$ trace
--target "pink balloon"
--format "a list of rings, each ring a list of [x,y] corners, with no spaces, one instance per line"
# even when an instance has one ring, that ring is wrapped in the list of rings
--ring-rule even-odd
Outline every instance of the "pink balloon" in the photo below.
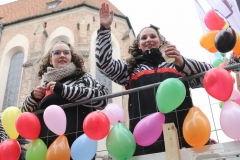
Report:
[[[223,131],[227,136],[233,139],[240,139],[240,107],[235,103],[231,101],[227,101],[223,103],[223,105],[220,116],[220,124]]]
[[[136,143],[141,146],[148,146],[152,144],[157,141],[161,134],[163,129],[162,126],[164,124],[165,120],[165,115],[160,112],[156,112],[158,113],[154,113],[146,117],[139,121],[135,128],[133,133]]]
[[[54,105],[49,105],[45,110],[43,115],[44,121],[46,125],[49,129],[50,130],[54,133],[58,135],[63,135],[65,133],[66,127],[66,116],[64,111],[60,106]]]
[[[120,122],[124,122],[125,116],[124,112],[123,107],[122,107],[117,104],[111,103],[112,104],[108,104],[103,111],[103,113],[107,116],[109,120],[111,125],[113,125],[119,122],[120,120]]]
[[[240,98],[237,99],[233,101],[236,102],[238,104],[240,104]]]
[[[240,93],[238,89],[234,88],[233,89],[230,99],[232,100],[236,100],[240,98]]]

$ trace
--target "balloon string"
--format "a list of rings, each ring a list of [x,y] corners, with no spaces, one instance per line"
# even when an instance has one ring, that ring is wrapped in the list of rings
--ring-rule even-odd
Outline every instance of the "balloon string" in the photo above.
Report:
[[[226,20],[226,22],[229,26],[230,29],[231,27],[231,26],[226,17],[225,17],[224,16],[222,13],[217,10],[213,8],[214,11],[219,13],[222,17],[220,18],[224,17],[224,18],[223,18],[225,22]],[[228,17],[231,15],[233,14],[231,14],[227,16]]]

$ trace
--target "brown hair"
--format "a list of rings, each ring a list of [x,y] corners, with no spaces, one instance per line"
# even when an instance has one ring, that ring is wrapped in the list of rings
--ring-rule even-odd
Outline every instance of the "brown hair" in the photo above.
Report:
[[[82,57],[76,53],[74,51],[73,47],[68,43],[64,41],[58,41],[54,43],[52,47],[48,52],[47,54],[42,57],[42,64],[40,65],[40,69],[38,73],[38,76],[41,80],[43,75],[43,74],[47,72],[47,67],[53,67],[50,63],[51,53],[52,55],[52,49],[54,45],[59,44],[67,44],[65,45],[69,46],[71,53],[72,58],[72,62],[76,65],[77,69],[76,70],[76,75],[78,75],[82,73],[83,71],[84,73],[84,62]]]
[[[137,38],[138,39],[134,40],[133,45],[129,47],[128,53],[132,54],[131,55],[131,57],[130,57],[126,60],[129,65],[128,66],[128,73],[132,73],[134,68],[136,67],[136,61],[134,57],[135,57],[142,54],[142,50],[138,48],[139,41],[141,32],[145,29],[147,28],[151,28],[155,30],[156,31],[159,38],[159,39],[163,41],[163,44],[169,44],[170,42],[165,40],[167,39],[162,35],[160,34],[159,29],[159,28],[153,25],[150,25],[150,26],[143,28],[137,36]]]

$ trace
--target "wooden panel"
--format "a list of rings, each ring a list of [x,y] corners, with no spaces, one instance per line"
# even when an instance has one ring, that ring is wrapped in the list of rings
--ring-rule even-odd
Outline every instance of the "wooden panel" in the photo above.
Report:
[[[164,143],[165,143],[166,160],[180,160],[179,146],[178,135],[177,130],[174,124],[175,123],[166,123],[168,124],[163,124]]]

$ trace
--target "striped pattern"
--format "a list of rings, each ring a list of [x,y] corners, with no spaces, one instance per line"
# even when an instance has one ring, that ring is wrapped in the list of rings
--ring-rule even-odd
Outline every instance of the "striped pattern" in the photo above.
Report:
[[[78,79],[70,79],[64,82],[63,85],[63,90],[61,96],[64,98],[73,102],[79,102],[108,94],[108,89],[103,85],[97,81],[92,78],[87,72],[83,76]],[[36,111],[39,107],[39,103],[35,101],[31,95],[29,95],[20,107],[20,109],[24,112],[32,112]],[[104,108],[107,104],[107,100],[100,100],[102,101],[97,101],[90,103],[83,104],[83,106],[90,107],[94,107],[98,109],[104,109]]]
[[[0,143],[7,139],[9,139],[9,138],[4,129],[2,125],[1,118],[0,120]]]
[[[96,63],[99,70],[102,73],[115,82],[121,85],[125,86],[129,85],[131,76],[143,71],[148,70],[153,70],[154,68],[150,66],[143,64],[138,64],[134,69],[133,73],[129,74],[127,70],[127,65],[129,65],[125,62],[120,60],[116,60],[112,59],[112,52],[111,35],[111,31],[109,30],[99,30],[98,33],[96,47]],[[185,66],[184,66],[183,70],[179,71],[181,73],[185,76],[193,75],[199,73],[206,71],[214,67],[210,64],[203,62],[196,61],[196,60],[183,57],[185,62]],[[195,88],[202,87],[203,77],[201,77],[197,79],[189,80],[188,82],[191,88]],[[167,64],[166,62],[162,62],[164,63],[159,64],[158,68],[172,68],[178,70],[175,66],[174,64]]]

